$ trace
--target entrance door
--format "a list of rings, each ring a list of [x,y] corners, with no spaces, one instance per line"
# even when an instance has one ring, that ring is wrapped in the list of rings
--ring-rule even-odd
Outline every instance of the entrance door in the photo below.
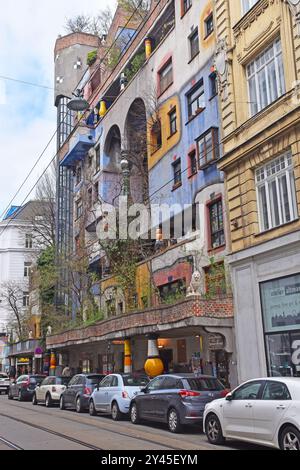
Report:
[[[229,364],[228,353],[227,353],[223,350],[220,350],[216,351],[216,361],[217,377],[223,384],[226,388],[230,387],[229,380]]]

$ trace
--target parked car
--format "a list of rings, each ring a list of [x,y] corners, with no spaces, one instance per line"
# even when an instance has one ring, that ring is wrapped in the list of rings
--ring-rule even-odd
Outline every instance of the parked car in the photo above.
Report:
[[[225,398],[214,401],[206,406],[203,423],[205,432],[210,443],[215,444],[222,444],[226,438],[236,439],[286,450],[300,450],[300,378],[273,377],[247,381],[228,394]]]
[[[101,381],[106,375],[100,374],[78,374],[72,377],[67,387],[61,395],[60,400],[60,409],[63,410],[67,408],[75,409],[79,413],[88,410],[89,406],[89,401],[92,394],[95,388]]]
[[[43,375],[21,375],[18,379],[10,384],[8,392],[8,399],[13,400],[11,399],[17,398],[21,401],[31,400],[35,390],[36,386],[42,382],[46,377]]]
[[[116,421],[122,419],[123,416],[129,413],[131,399],[144,387],[148,384],[149,379],[146,375],[126,374],[110,374],[104,378],[97,388],[96,387],[90,399],[89,408],[90,415],[96,415],[98,412],[111,414],[112,418]]]
[[[60,398],[61,395],[70,381],[70,377],[64,377],[52,376],[44,379],[41,383],[37,385],[34,393],[32,399],[32,404],[36,405],[40,403],[45,403],[46,407],[50,407],[55,404],[59,404]]]
[[[8,391],[10,384],[9,376],[8,375],[4,373],[0,373],[0,393],[1,395],[4,391],[5,394],[8,394]]]
[[[179,432],[183,425],[200,422],[202,421],[205,404],[217,398],[225,396],[228,392],[223,385],[217,378],[209,376],[196,376],[193,374],[185,374],[168,374],[159,376],[150,381],[146,387],[133,398],[130,407],[130,416],[133,424],[137,424],[142,420],[146,420],[167,423],[170,431],[174,433]]]

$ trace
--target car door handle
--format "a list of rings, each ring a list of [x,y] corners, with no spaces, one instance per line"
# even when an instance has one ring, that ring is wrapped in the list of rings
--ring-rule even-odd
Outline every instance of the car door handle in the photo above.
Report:
[[[284,405],[279,405],[275,408],[279,409],[283,409],[282,410],[286,408]]]
[[[246,408],[252,408],[252,405],[250,404],[245,405]]]

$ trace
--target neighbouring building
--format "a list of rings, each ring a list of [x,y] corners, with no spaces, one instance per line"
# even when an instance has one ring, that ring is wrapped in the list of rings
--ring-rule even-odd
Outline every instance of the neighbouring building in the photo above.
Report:
[[[32,316],[29,329],[25,327],[24,334],[28,336],[28,341],[24,341],[17,327],[11,327],[12,323],[17,325],[17,318],[10,305],[13,306],[21,320],[29,314],[30,294],[30,276],[32,268],[40,251],[40,241],[37,229],[42,222],[45,212],[45,206],[43,202],[37,201],[30,201],[24,205],[19,207],[15,206],[10,209],[0,224],[0,332],[5,333],[9,340],[9,344],[6,348],[6,353],[9,357],[9,365],[17,370],[24,370],[33,367],[35,358],[36,348],[39,348],[40,330],[40,312],[38,311]],[[7,356],[3,361],[7,367]]]
[[[128,18],[119,5],[108,34],[99,46],[93,63],[79,84],[92,111],[83,116],[73,116],[74,127],[64,142],[60,142],[59,159],[60,171],[72,175],[72,183],[68,183],[72,201],[68,211],[71,215],[73,257],[81,260],[85,252],[88,258],[88,273],[93,273],[93,285],[85,284],[76,267],[71,305],[66,310],[73,322],[81,311],[83,325],[47,336],[47,345],[56,359],[58,369],[68,363],[74,371],[124,371],[124,344],[131,349],[132,368],[143,371],[149,341],[155,339],[165,370],[202,372],[217,375],[228,385],[234,386],[237,382],[232,295],[225,260],[228,251],[229,229],[226,223],[223,173],[217,169],[217,163],[222,155],[217,80],[214,62],[216,43],[214,1],[181,1],[163,0],[151,2],[150,10],[141,18],[134,18],[128,25]],[[146,256],[141,256],[135,267],[134,291],[122,287],[121,276],[111,264],[97,238],[97,224],[106,217],[104,203],[117,206],[120,195],[129,194],[131,202],[172,206],[172,212],[162,214],[158,222],[151,227],[155,234],[145,244]],[[88,308],[82,305],[91,292],[101,318],[93,322]],[[185,204],[191,206],[190,224],[178,233],[174,229],[178,217],[186,217]],[[163,237],[163,227],[167,221],[172,229],[169,237]],[[195,279],[197,287],[193,289]]]
[[[300,221],[300,158],[299,154],[300,130],[299,112],[300,48],[299,1],[267,0],[237,0],[227,2],[216,0],[217,36],[216,64],[220,79],[223,155],[218,168],[225,172],[227,205],[231,237],[229,263],[231,267],[234,291],[235,323],[239,381],[262,376],[300,376]]]

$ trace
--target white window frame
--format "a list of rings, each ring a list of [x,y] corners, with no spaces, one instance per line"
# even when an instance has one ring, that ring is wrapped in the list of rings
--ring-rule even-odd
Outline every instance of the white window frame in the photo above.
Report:
[[[258,113],[285,93],[285,86],[284,67],[283,63],[281,41],[279,37],[276,40],[255,57],[256,58],[246,66],[246,75],[248,87],[249,107],[249,112],[251,117]],[[276,87],[277,96],[274,101],[271,97],[269,78],[267,71],[273,61],[275,65]],[[259,74],[264,71],[265,80],[266,86],[267,102],[264,106],[261,102],[259,87]],[[262,66],[258,65],[260,60],[272,47],[273,53],[272,57],[266,60]],[[255,84],[254,88],[256,97],[256,101],[252,102],[250,87],[250,80],[254,78]],[[279,72],[282,71],[282,74]]]
[[[31,268],[32,267],[32,263],[28,262],[24,262],[24,277],[27,278],[29,277]]]
[[[33,247],[33,236],[30,234],[26,234],[25,237],[25,248],[28,249],[32,249]]]
[[[256,194],[259,220],[259,228],[260,232],[267,231],[293,221],[298,218],[297,204],[295,184],[294,171],[292,160],[292,153],[289,151],[284,154],[277,157],[255,171]],[[280,179],[282,176],[286,176],[288,207],[290,215],[290,219],[286,221],[286,215],[283,210],[284,202],[282,198],[282,192],[280,184]],[[278,208],[279,224],[276,224],[273,219],[274,209],[272,206],[272,198],[270,194],[269,185],[275,181],[276,187],[276,195],[278,203]],[[260,188],[265,187],[268,224],[268,228],[265,228],[265,221],[263,217],[263,210],[260,195]]]

